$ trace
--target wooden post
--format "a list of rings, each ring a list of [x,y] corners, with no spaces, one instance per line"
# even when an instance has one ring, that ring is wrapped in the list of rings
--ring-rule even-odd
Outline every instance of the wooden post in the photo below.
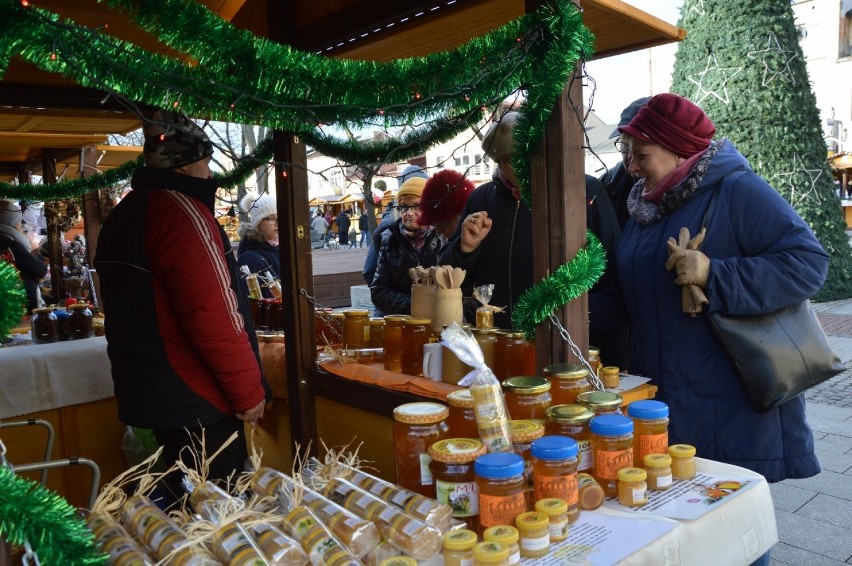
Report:
[[[101,224],[100,194],[98,190],[86,192],[83,196],[82,212],[84,220],[84,234],[86,242],[86,264],[93,270],[92,277],[95,288],[89,291],[100,301],[101,297],[98,278],[94,270],[94,261]],[[97,173],[97,156],[96,147],[91,144],[82,148],[80,152],[79,169],[83,178],[89,177]]]
[[[50,200],[45,205],[45,214],[47,225],[48,252],[50,271],[51,288],[55,304],[64,304],[64,286],[61,276],[63,264],[62,249],[62,234],[58,228],[56,215],[50,209]],[[42,180],[45,185],[53,184],[57,182],[55,167],[55,152],[47,149],[42,149]]]

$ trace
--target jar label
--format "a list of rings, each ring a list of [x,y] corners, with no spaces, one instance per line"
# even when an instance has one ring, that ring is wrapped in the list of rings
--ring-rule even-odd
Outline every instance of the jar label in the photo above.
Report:
[[[594,453],[594,469],[597,477],[613,480],[617,480],[617,473],[620,469],[633,466],[633,450],[631,446],[630,448],[623,450],[614,451],[596,450]]]
[[[502,496],[498,496],[483,494],[481,491],[479,495],[480,515],[480,522],[483,526],[506,525],[512,525],[516,516],[522,513],[526,510],[526,499],[522,491],[514,495]]]
[[[535,538],[520,538],[520,547],[525,550],[530,551],[537,551],[546,549],[550,546],[550,542],[549,531],[547,536]]]
[[[656,484],[657,488],[662,488],[671,486],[673,482],[673,476],[670,474],[662,476],[658,476],[656,479]]]
[[[405,508],[412,500],[417,495],[405,489],[394,486],[388,486],[385,490],[375,494],[383,499],[387,499],[395,505],[401,508]]]
[[[642,434],[638,436],[638,441],[639,455],[640,459],[649,454],[666,454],[668,447],[668,433],[666,432],[659,434]]]
[[[559,521],[551,522],[549,526],[549,532],[551,540],[563,540],[568,537],[569,525],[567,519]]]
[[[452,509],[452,517],[468,517],[477,515],[480,513],[478,483],[474,482],[448,482],[440,480],[436,480],[436,485],[437,501],[450,506]]]
[[[563,476],[546,476],[539,474],[534,474],[534,493],[535,501],[546,498],[557,498],[565,500],[569,506],[576,505],[578,501],[578,489],[576,473]]]
[[[420,453],[419,457],[420,469],[420,483],[425,486],[433,484],[433,479],[429,465],[432,461],[430,456],[426,453]]]
[[[591,440],[588,439],[584,440],[577,440],[578,448],[578,471],[591,470],[593,461],[592,456]]]
[[[520,564],[521,558],[520,552],[519,550],[509,555],[508,559],[508,563],[510,566]]]
[[[647,498],[647,491],[644,487],[642,488],[634,488],[631,490],[632,494],[632,500],[633,504],[642,504],[646,502]]]

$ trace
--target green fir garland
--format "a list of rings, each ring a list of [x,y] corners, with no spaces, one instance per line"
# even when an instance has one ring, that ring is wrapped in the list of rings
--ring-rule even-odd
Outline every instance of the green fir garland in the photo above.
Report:
[[[94,537],[82,520],[77,517],[75,508],[59,495],[28,479],[18,476],[8,466],[0,465],[0,537],[14,545],[23,546],[27,541],[39,558],[40,563],[46,565],[67,565],[92,566],[106,564],[108,557],[95,548]]]
[[[0,338],[5,338],[11,329],[17,325],[26,312],[27,299],[22,280],[15,266],[0,259]]]
[[[512,313],[513,327],[524,332],[528,340],[534,340],[535,336],[536,326],[548,318],[554,311],[586,292],[601,278],[606,265],[606,254],[600,241],[591,231],[587,231],[587,246],[578,252],[572,260],[556,269],[553,273],[522,294]]]

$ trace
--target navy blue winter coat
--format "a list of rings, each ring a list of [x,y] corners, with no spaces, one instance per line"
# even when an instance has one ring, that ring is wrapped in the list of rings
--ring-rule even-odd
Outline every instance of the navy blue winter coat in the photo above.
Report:
[[[813,476],[821,471],[814,451],[812,431],[806,420],[804,399],[800,396],[771,411],[759,414],[753,410],[735,371],[704,315],[694,318],[682,312],[681,288],[674,283],[675,272],[665,270],[668,237],[677,238],[680,227],[687,226],[693,236],[699,232],[712,192],[719,191],[716,208],[701,249],[712,261],[705,292],[710,302],[705,310],[744,315],[770,312],[813,296],[825,281],[829,259],[810,228],[774,189],[752,171],[745,158],[726,140],[711,161],[710,166],[691,199],[658,222],[643,226],[631,217],[625,228],[616,258],[630,320],[631,372],[650,377],[659,388],[657,398],[670,406],[670,442],[696,445],[698,456],[741,466],[763,474],[769,482]],[[721,182],[730,171],[747,171]]]
[[[267,242],[260,242],[254,239],[244,238],[239,243],[237,258],[238,267],[247,266],[251,273],[257,273],[262,276],[268,270],[272,276],[280,279],[281,274],[280,261],[280,252],[278,246],[273,246]],[[243,274],[240,273],[240,287],[246,297],[248,295],[248,291]],[[262,285],[261,290],[264,298],[274,298],[269,288]]]

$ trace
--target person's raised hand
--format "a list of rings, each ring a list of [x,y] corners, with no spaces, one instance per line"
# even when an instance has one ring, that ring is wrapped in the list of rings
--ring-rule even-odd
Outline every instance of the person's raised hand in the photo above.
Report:
[[[236,418],[242,421],[250,423],[254,427],[256,423],[263,415],[266,403],[263,399],[259,404],[245,412],[239,412],[235,413]]]
[[[460,250],[464,253],[470,253],[476,250],[490,231],[493,221],[488,217],[488,213],[484,211],[469,214],[462,223],[460,242]]]

